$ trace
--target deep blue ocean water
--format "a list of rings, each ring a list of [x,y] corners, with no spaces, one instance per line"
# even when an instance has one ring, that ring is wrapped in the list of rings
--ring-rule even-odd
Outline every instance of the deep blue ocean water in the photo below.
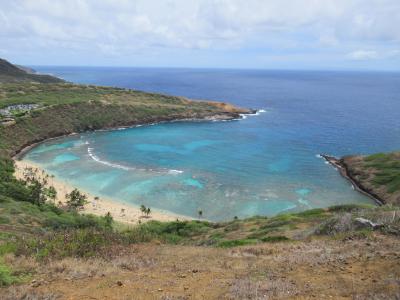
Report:
[[[374,203],[370,199],[354,191],[349,183],[317,155],[321,153],[339,156],[350,154],[366,154],[400,149],[400,73],[234,70],[169,69],[36,67],[39,71],[54,74],[73,82],[114,86],[185,96],[190,98],[219,100],[266,111],[239,121],[223,122],[179,122],[104,132],[88,133],[45,143],[33,149],[25,158],[40,164],[51,173],[97,195],[110,197],[116,200],[196,217],[199,208],[206,219],[219,220],[256,215],[273,215],[281,212],[328,206],[343,203]]]

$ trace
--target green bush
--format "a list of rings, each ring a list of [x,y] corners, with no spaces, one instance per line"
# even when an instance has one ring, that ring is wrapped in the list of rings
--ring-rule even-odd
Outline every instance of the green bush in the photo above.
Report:
[[[145,231],[149,232],[157,236],[162,236],[166,234],[175,234],[183,237],[187,237],[203,233],[207,231],[210,227],[210,223],[206,222],[198,221],[179,221],[167,222],[151,221],[146,223],[139,226],[139,229]]]
[[[317,209],[312,209],[301,212],[296,214],[297,216],[305,218],[312,217],[310,218],[316,217],[320,217],[324,215],[325,214],[325,210],[321,208],[315,208]]]
[[[285,236],[267,236],[269,237],[265,237],[260,240],[263,242],[273,242],[271,243],[278,242],[287,241],[290,239]]]
[[[349,212],[356,211],[367,208],[372,208],[375,206],[364,204],[345,204],[341,205],[337,205],[329,207],[328,210],[330,212],[334,212],[332,213],[339,212]]]
[[[237,240],[231,240],[223,241],[219,242],[217,246],[219,247],[226,248],[239,246],[250,245],[256,244],[259,241],[255,239],[239,239]]]
[[[12,272],[10,268],[0,261],[0,287],[5,287],[17,282],[17,278],[16,277],[12,275]]]

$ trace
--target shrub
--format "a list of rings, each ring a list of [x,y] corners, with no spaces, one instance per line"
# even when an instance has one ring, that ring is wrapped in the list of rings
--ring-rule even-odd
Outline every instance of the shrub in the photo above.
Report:
[[[329,207],[328,210],[330,212],[350,212],[359,210],[367,208],[371,208],[374,206],[365,204],[364,205],[360,204],[344,204],[342,205],[338,205]]]
[[[231,240],[223,241],[218,243],[218,247],[226,248],[239,246],[250,245],[256,244],[259,241],[255,239],[239,239],[237,240]]]
[[[285,236],[267,236],[269,237],[265,237],[260,240],[263,242],[273,242],[271,243],[278,242],[287,241],[290,239]]]
[[[73,229],[61,231],[54,231],[28,240],[24,239],[18,240],[16,254],[21,255],[35,255],[38,259],[42,260],[50,258],[77,257],[108,256],[112,256],[118,253],[111,250],[112,247],[120,245],[126,242],[126,239],[119,233],[108,230],[92,228],[85,228],[83,229]]]
[[[8,286],[16,282],[17,282],[17,278],[13,276],[10,268],[0,261],[0,287],[3,287]]]
[[[324,209],[320,208],[315,208],[317,209],[312,209],[301,212],[296,214],[297,216],[305,218],[312,217],[320,217],[324,215],[325,211]]]
[[[77,210],[82,208],[87,202],[87,196],[83,194],[77,189],[76,188],[68,194],[66,194],[67,202],[67,207],[71,210]]]

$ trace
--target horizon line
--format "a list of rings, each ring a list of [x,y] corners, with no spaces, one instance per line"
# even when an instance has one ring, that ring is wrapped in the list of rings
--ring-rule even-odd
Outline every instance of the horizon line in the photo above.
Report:
[[[110,65],[60,65],[56,64],[52,65],[29,64],[23,66],[32,67],[52,67],[75,68],[114,68],[137,69],[182,69],[205,70],[233,70],[262,71],[289,71],[316,72],[318,71],[323,72],[373,72],[396,73],[400,73],[400,70],[381,69],[359,68],[312,68],[308,69],[300,68],[269,68],[235,67],[194,67],[172,66],[132,66]]]

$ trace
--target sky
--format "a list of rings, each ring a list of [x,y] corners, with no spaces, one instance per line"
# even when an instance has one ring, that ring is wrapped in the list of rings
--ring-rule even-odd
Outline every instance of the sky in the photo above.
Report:
[[[166,67],[297,69],[400,70],[400,0],[106,0],[0,0],[0,56],[15,63],[27,65]]]

